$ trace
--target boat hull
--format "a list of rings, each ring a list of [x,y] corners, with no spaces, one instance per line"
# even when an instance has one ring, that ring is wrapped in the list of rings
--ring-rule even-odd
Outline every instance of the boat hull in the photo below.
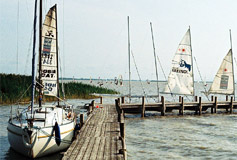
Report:
[[[34,127],[30,130],[32,131],[30,135],[26,128],[21,128],[20,126],[16,125],[9,121],[7,129],[8,131],[8,138],[11,148],[17,152],[31,158],[35,158],[58,152],[68,148],[72,140],[74,133],[74,128],[75,126],[73,121],[68,123],[59,125],[61,132],[61,141],[60,145],[57,145],[55,141],[55,136],[53,128],[54,126],[49,127],[35,128]]]

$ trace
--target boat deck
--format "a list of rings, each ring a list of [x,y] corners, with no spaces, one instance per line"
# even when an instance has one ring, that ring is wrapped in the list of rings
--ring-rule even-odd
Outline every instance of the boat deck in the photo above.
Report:
[[[118,114],[114,105],[100,105],[99,108],[95,108],[88,117],[86,121],[81,129],[77,138],[71,145],[67,151],[64,154],[63,160],[69,160],[81,159],[86,160],[88,159],[93,160],[97,160],[106,159],[115,160],[126,159],[125,156],[124,151],[126,152],[124,145],[125,143],[124,138],[121,138],[120,127],[121,123],[118,120]]]

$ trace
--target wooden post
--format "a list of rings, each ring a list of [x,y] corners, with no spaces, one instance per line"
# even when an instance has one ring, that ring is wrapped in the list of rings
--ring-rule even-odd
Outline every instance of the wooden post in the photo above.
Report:
[[[184,100],[182,96],[181,98],[181,105],[179,110],[179,114],[182,115],[184,114]]]
[[[142,99],[142,103],[141,116],[143,119],[145,116],[145,97],[143,95]]]
[[[123,102],[120,103],[124,104],[125,102],[125,97],[121,97],[121,101]]]
[[[165,104],[165,100],[164,96],[161,96],[162,108],[161,112],[161,116],[164,116],[165,114],[166,107]]]
[[[118,98],[118,104],[120,107],[120,98]]]
[[[120,129],[120,134],[123,139],[125,138],[125,129],[124,118],[125,117],[121,116]],[[121,114],[120,113],[120,115],[121,115]]]
[[[226,103],[228,100],[228,95],[226,95]],[[226,112],[228,112],[228,106],[226,109]]]
[[[230,112],[232,115],[233,111],[233,97],[231,97],[230,108]]]
[[[180,95],[179,97],[179,102],[183,101],[182,100],[182,97]]]
[[[198,102],[198,96],[195,96],[195,102]]]
[[[201,101],[202,97],[199,97],[199,115],[203,114],[202,113],[202,102]]]
[[[211,113],[213,114],[214,105],[212,105],[211,108]],[[214,96],[212,94],[211,99],[212,103],[214,100]]]
[[[198,107],[195,107],[195,113],[197,116],[198,112]],[[193,97],[195,98],[195,102],[198,102],[198,97],[197,96]]]
[[[217,113],[217,97],[215,97],[214,108],[215,106],[214,113]]]
[[[80,114],[80,128],[83,126],[84,122],[84,114]]]
[[[103,97],[100,97],[100,104],[103,104]]]
[[[95,106],[95,102],[96,101],[92,100],[92,106],[91,104],[92,108],[92,112],[93,111]]]
[[[119,104],[118,99],[115,99],[115,104],[118,115],[118,122],[122,121],[121,120],[121,112]]]

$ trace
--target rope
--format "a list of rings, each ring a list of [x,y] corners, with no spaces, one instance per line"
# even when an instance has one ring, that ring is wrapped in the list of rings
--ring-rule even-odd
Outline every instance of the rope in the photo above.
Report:
[[[195,56],[194,58],[197,68],[198,72],[203,85],[204,91],[205,89],[205,94],[203,94],[207,97],[208,101],[210,101],[207,95],[207,89],[206,88],[202,77],[200,72]]]
[[[145,92],[141,79],[138,69],[136,63],[134,55],[131,49],[132,58],[133,56],[133,61],[135,65],[136,70],[139,78],[140,84],[141,84],[144,96],[146,97],[146,93]],[[147,102],[148,102],[147,98],[146,98]]]
[[[27,89],[16,102],[15,104],[18,104],[19,102],[26,93],[30,88],[32,85],[32,83]]]
[[[157,58],[160,66],[165,79],[167,82],[168,87],[170,91],[170,93],[173,99],[174,102],[175,100],[175,99],[170,87],[168,81],[166,77],[166,75],[163,68],[160,60],[157,54]]]

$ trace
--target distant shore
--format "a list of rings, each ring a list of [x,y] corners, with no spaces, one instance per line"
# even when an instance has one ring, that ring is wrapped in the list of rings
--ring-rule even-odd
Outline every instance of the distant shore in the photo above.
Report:
[[[0,105],[6,104],[25,103],[29,103],[31,100],[31,76],[21,75],[9,74],[5,74],[1,73],[0,76]],[[88,99],[97,98],[97,96],[91,94],[95,93],[102,94],[118,94],[118,92],[114,90],[104,88],[75,82],[67,82],[69,83],[64,83],[64,87],[65,95],[66,99]],[[43,100],[46,101],[55,101],[56,99],[57,98],[53,97],[44,96]],[[63,96],[61,89],[60,89],[61,93],[59,94]],[[60,82],[60,88],[61,88],[62,84]],[[63,100],[62,96],[59,97]]]

